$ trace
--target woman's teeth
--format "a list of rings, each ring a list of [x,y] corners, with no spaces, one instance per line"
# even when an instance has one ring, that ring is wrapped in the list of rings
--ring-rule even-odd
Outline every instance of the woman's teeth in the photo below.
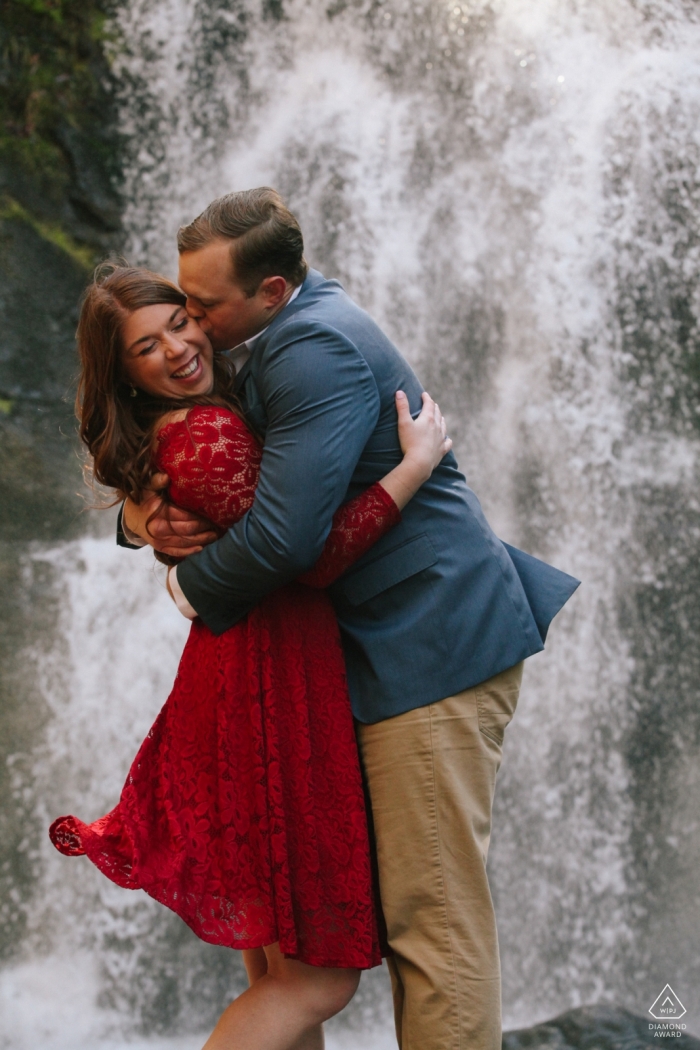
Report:
[[[177,372],[172,374],[172,378],[186,378],[195,372],[198,366],[199,358],[197,354],[187,366]]]

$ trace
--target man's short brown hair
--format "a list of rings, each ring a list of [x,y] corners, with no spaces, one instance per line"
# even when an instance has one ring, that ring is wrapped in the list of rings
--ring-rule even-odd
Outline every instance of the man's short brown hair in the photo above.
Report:
[[[270,276],[282,276],[294,286],[301,284],[309,270],[303,255],[303,239],[299,223],[288,209],[278,192],[268,186],[229,194],[215,200],[196,218],[178,231],[178,249],[180,253],[199,250],[215,240],[224,239],[232,240],[231,255],[234,277],[249,296],[254,295],[263,279]]]

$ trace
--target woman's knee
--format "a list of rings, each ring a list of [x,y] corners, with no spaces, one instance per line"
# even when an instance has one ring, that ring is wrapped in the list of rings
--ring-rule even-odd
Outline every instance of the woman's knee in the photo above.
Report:
[[[324,970],[323,979],[314,983],[313,997],[318,1023],[328,1020],[346,1007],[353,997],[358,988],[360,977],[360,970],[342,969]]]
[[[303,1002],[309,1019],[309,1024],[320,1024],[334,1016],[347,1006],[357,990],[360,978],[360,971],[355,969],[335,968],[320,968],[292,962],[289,966],[280,967],[276,974],[285,982],[290,981],[295,987],[295,996],[299,1003]]]

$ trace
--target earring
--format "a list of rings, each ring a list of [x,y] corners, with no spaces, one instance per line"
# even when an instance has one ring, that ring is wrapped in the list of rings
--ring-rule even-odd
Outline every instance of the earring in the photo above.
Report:
[[[136,397],[138,392],[136,388],[132,385],[131,387],[130,394],[131,397]]]

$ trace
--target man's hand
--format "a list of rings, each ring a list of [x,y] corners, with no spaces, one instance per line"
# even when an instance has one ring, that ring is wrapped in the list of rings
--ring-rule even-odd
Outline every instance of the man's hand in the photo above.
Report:
[[[192,512],[167,503],[155,491],[138,505],[128,498],[123,505],[123,521],[129,531],[137,535],[161,553],[178,558],[182,558],[198,552],[206,545],[218,538],[218,534],[210,522]],[[153,490],[163,490],[170,480],[166,474],[156,474],[152,478]]]

